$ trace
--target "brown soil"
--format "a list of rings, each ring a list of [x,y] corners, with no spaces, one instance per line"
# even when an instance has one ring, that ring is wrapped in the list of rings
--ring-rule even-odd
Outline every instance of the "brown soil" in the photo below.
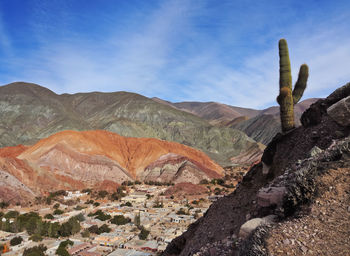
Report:
[[[200,195],[205,194],[208,190],[204,186],[192,184],[193,183],[179,183],[175,185],[166,190],[164,194],[167,196],[171,196],[172,195],[175,197],[185,197],[189,195]]]
[[[267,247],[271,255],[335,255],[350,256],[350,168],[330,169],[321,179],[319,183],[323,185],[319,190],[324,192],[320,198],[318,198],[312,206],[308,214],[298,219],[291,219],[279,224],[270,231],[270,236],[267,240]]]

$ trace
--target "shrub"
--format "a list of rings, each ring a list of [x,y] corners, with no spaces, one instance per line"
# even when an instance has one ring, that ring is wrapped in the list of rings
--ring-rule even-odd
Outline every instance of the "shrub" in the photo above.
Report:
[[[13,219],[19,216],[19,212],[15,211],[10,211],[8,212],[3,216],[7,219],[9,219],[13,218]]]
[[[82,237],[86,238],[90,237],[90,233],[88,229],[86,229],[81,233]]]
[[[131,222],[131,219],[130,218],[126,218],[122,215],[117,215],[112,218],[110,222],[117,225],[124,225]]]
[[[46,219],[54,219],[54,216],[51,214],[47,214],[43,217]]]
[[[52,213],[55,215],[60,215],[64,213],[65,212],[59,209],[57,209]]]
[[[10,245],[13,246],[17,245],[22,243],[23,240],[21,236],[19,236],[12,238],[10,241]]]
[[[45,256],[44,252],[47,250],[47,247],[41,244],[42,245],[32,247],[30,248],[25,249],[22,256]]]
[[[104,190],[103,191],[99,191],[98,193],[98,197],[101,198],[105,198],[108,194],[108,192]]]
[[[142,226],[141,229],[141,230],[138,236],[139,236],[139,239],[144,240],[146,240],[150,232],[151,231],[149,231]]]
[[[9,205],[10,204],[4,201],[3,201],[1,202],[0,203],[0,208],[3,209],[8,207]]]
[[[35,234],[31,235],[29,239],[35,242],[38,242],[43,240],[42,236],[39,234]]]
[[[122,204],[119,206],[124,207],[122,206],[132,207],[132,203],[128,201],[128,202]]]

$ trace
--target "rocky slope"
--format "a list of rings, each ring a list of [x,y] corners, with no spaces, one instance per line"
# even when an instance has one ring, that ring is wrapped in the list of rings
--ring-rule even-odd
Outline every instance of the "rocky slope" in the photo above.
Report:
[[[267,145],[277,133],[281,130],[280,126],[280,122],[279,107],[270,107],[259,112],[257,116],[243,120],[240,122],[232,122],[227,125],[229,127],[240,130],[247,134],[250,137],[257,141]],[[296,126],[301,126],[300,119],[302,114],[310,105],[319,99],[312,98],[300,102],[294,106],[294,110],[295,122]]]
[[[171,242],[163,255],[310,255],[321,252],[325,255],[332,255],[336,253],[348,252],[349,240],[349,213],[346,207],[349,203],[350,140],[350,83],[337,90],[325,99],[317,101],[300,117],[303,125],[285,134],[277,134],[264,151],[261,162],[253,166],[233,193],[212,204],[204,216],[191,225],[185,233]],[[339,229],[340,233],[334,232],[335,238],[330,238],[329,227],[319,223],[328,218],[326,222],[335,230]],[[326,205],[336,208],[324,210]],[[338,209],[344,216],[338,215]],[[324,240],[328,237],[331,241]]]
[[[189,147],[175,142],[169,142],[151,138],[136,138],[126,137],[110,132],[100,130],[83,132],[71,131],[60,132],[42,140],[30,147],[19,146],[0,149],[0,175],[10,176],[0,184],[0,195],[4,200],[6,189],[17,190],[33,195],[60,189],[80,189],[86,187],[98,187],[105,182],[113,182],[118,185],[127,180],[155,181],[176,183],[187,182],[198,183],[203,179],[218,178],[224,176],[224,170],[201,151]],[[16,198],[22,198],[22,194],[18,194]]]
[[[183,102],[173,103],[166,101],[161,100],[157,98],[152,98],[161,103],[166,104],[172,106],[177,109],[189,112],[202,118],[208,121],[214,125],[224,125],[229,122],[238,117],[245,116],[248,118],[251,118],[259,114],[261,112],[259,110],[244,108],[237,107],[215,102]]]
[[[250,109],[231,106],[215,102],[182,102],[174,103],[156,98],[151,98],[155,101],[177,109],[189,112],[202,118],[217,126],[234,128],[242,131],[255,140],[264,144],[267,145],[271,140],[280,130],[280,126],[279,107],[276,106],[261,110]],[[307,99],[295,105],[295,122],[297,126],[300,126],[300,118],[302,114],[310,105],[319,99],[314,98]]]
[[[226,165],[231,164],[229,159],[254,147],[258,150],[258,144],[244,133],[238,130],[230,128],[213,126],[207,121],[187,111],[182,111],[166,104],[162,104],[146,97],[137,94],[124,92],[106,93],[95,92],[91,93],[66,94],[58,95],[43,87],[33,84],[19,82],[0,87],[0,147],[22,144],[30,145],[57,132],[65,130],[96,130],[100,129],[118,133],[123,136],[136,137],[149,137],[178,142],[199,149],[221,164]]]

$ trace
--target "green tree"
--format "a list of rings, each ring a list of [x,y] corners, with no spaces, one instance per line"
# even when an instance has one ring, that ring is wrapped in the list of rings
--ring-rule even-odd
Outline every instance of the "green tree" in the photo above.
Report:
[[[113,217],[110,221],[112,223],[118,225],[124,225],[131,222],[131,219],[130,218],[126,218],[122,215],[117,215]]]
[[[58,238],[59,236],[60,224],[56,222],[54,223],[50,223],[49,225],[48,232],[48,236],[54,238]]]
[[[19,236],[12,238],[10,241],[10,245],[13,246],[17,245],[22,243],[23,240],[21,236]]]
[[[54,219],[54,216],[51,214],[47,214],[43,217],[46,219],[52,219],[50,220]]]
[[[32,247],[30,248],[25,249],[22,256],[45,256],[45,253],[43,253],[47,250],[47,246],[46,248],[45,246],[41,244],[42,245]]]
[[[60,215],[64,213],[65,212],[60,209],[56,209],[53,213],[55,215]]]
[[[72,246],[74,243],[70,240],[68,238],[68,240],[61,242],[57,250],[56,249],[56,254],[62,256],[70,256],[70,255],[67,250],[68,245]]]
[[[8,212],[3,216],[7,219],[13,219],[19,216],[19,212],[17,211],[10,211]]]
[[[109,233],[111,230],[108,226],[107,224],[103,224],[100,228],[99,226],[99,231],[100,235],[102,233]]]
[[[150,232],[151,231],[149,231],[142,226],[141,229],[141,230],[138,236],[139,236],[139,239],[144,240],[146,240]]]
[[[90,233],[99,234],[99,229],[97,225],[93,225],[89,227],[88,230]]]
[[[86,229],[81,233],[82,237],[86,238],[90,237],[90,233],[88,229]]]

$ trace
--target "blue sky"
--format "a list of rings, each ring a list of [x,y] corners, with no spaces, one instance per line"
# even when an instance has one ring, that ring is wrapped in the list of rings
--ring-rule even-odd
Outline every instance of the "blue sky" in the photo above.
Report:
[[[288,40],[294,83],[300,64],[307,63],[310,68],[309,84],[303,97],[323,97],[350,80],[350,1],[312,1],[280,0],[276,1],[192,0],[102,0],[0,0],[0,85],[16,81],[33,82],[49,88],[57,93],[70,93],[96,91],[131,91],[150,97],[156,96],[171,101],[215,101],[237,106],[260,108],[276,105],[275,100],[278,93],[278,40],[283,37]]]

